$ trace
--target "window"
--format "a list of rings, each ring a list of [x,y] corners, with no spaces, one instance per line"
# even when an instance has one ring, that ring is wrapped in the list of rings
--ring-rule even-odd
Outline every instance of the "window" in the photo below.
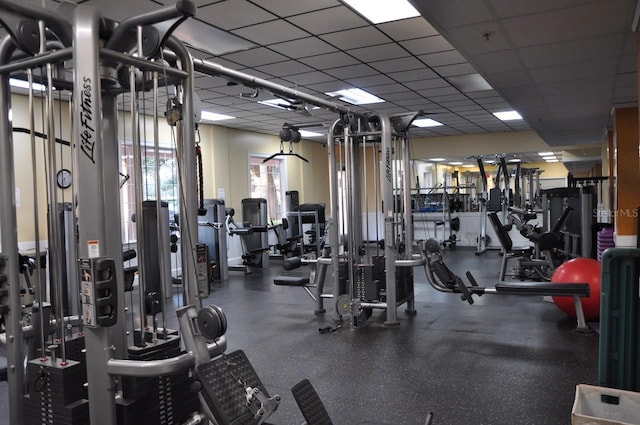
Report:
[[[285,162],[281,159],[272,159],[263,163],[263,157],[257,156],[249,156],[249,176],[250,194],[251,198],[263,198],[267,200],[268,218],[269,222],[279,223],[284,215],[284,196],[286,190]]]
[[[125,142],[121,147],[121,173],[130,177],[124,185],[122,189],[123,235],[123,242],[128,243],[136,240],[136,232],[135,223],[130,219],[135,212],[134,161],[133,148],[130,143]],[[160,147],[159,152],[160,199],[168,204],[170,220],[174,214],[179,212],[178,207],[178,170],[175,150]],[[143,192],[143,200],[156,200],[155,153],[153,146],[142,146],[141,150],[142,160]]]

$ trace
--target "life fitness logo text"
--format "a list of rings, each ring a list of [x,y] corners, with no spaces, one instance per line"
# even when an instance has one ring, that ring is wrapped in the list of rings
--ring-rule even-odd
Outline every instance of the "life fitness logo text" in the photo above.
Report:
[[[95,130],[91,124],[93,120],[92,93],[92,82],[90,77],[83,77],[83,87],[80,93],[80,149],[91,162],[95,164],[94,154],[95,140]]]

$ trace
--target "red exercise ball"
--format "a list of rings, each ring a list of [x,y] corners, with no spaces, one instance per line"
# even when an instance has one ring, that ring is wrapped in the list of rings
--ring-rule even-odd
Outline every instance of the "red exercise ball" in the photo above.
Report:
[[[581,298],[586,321],[595,321],[599,320],[601,292],[601,263],[595,259],[587,258],[577,258],[568,261],[560,265],[553,274],[551,280],[552,283],[585,283],[589,284],[590,290],[590,296]],[[576,314],[573,297],[552,297],[556,306],[570,317],[575,318]]]

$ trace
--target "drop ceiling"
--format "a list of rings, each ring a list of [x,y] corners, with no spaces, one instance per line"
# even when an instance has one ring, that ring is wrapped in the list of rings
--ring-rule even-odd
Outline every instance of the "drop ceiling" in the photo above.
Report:
[[[411,0],[423,17],[373,25],[338,0],[196,0],[198,28],[208,27],[226,36],[224,41],[200,39],[197,47],[191,49],[194,56],[320,97],[328,97],[323,93],[354,87],[362,88],[384,99],[385,103],[356,107],[355,110],[394,113],[423,110],[444,126],[411,130],[416,137],[519,131],[533,129],[551,146],[558,149],[570,145],[589,145],[601,143],[614,105],[635,105],[637,100],[636,53],[635,35],[631,30],[635,7],[634,0]],[[334,113],[308,107],[310,115],[266,106],[256,102],[274,97],[266,91],[251,99],[252,89],[237,85],[229,86],[227,80],[198,74],[196,78],[196,88],[204,109],[236,118],[218,123],[223,126],[276,135],[283,123],[311,123],[330,122],[336,118]],[[97,6],[109,18],[121,20],[133,14],[152,10],[172,1],[132,0],[86,0],[77,2]],[[502,122],[491,114],[513,108],[520,112],[525,120]],[[215,53],[217,44],[224,45],[226,50]],[[56,2],[47,0],[47,7],[56,8]],[[25,0],[39,6],[42,0]]]

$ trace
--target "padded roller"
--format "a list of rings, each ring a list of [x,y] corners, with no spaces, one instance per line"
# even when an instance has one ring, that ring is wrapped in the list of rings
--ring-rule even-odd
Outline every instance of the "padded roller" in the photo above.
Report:
[[[283,262],[283,268],[288,271],[293,270],[299,268],[302,264],[301,258],[299,257],[292,257],[285,259]]]
[[[517,283],[506,283],[502,282],[495,285],[497,293],[520,295],[533,295],[556,296],[570,296],[577,295],[583,297],[588,297],[590,294],[590,286],[586,283],[580,283],[572,284],[535,282]]]
[[[198,311],[197,318],[197,323],[201,334],[211,341],[224,335],[227,329],[227,321],[226,316],[222,309],[215,305],[210,305],[204,307]]]
[[[297,404],[302,413],[305,420],[308,425],[333,425],[333,424],[324,405],[309,380],[305,379],[294,386],[291,390]]]
[[[310,282],[309,278],[305,277],[287,276],[279,276],[274,279],[274,284],[278,286],[307,286]]]

